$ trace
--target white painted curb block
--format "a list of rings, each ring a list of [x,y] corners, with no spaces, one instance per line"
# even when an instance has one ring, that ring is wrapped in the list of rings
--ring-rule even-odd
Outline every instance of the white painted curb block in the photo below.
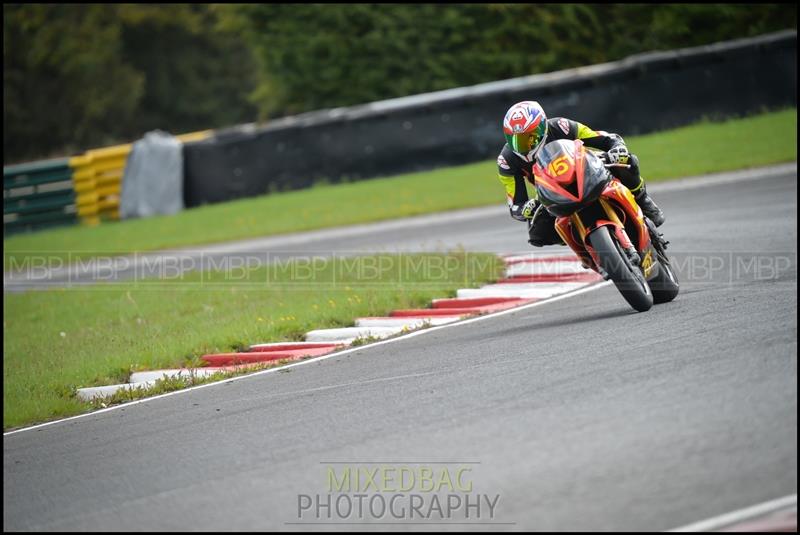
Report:
[[[308,332],[305,337],[305,342],[292,343],[297,346],[325,343],[332,343],[342,345],[351,345],[356,339],[368,337],[378,339],[386,338],[405,331],[417,329],[426,325],[435,326],[461,321],[461,316],[418,316],[416,317],[373,317],[357,318],[355,327],[332,329],[319,329]],[[458,289],[457,298],[492,297],[546,298],[569,292],[588,285],[588,282],[538,282],[540,283],[498,284],[487,285],[477,289]],[[132,373],[130,383],[78,389],[78,397],[85,401],[110,396],[123,389],[149,388],[162,378],[189,377],[206,377],[220,370],[216,367],[193,369],[169,369]],[[578,261],[560,260],[546,261],[547,255],[536,255],[531,254],[505,258],[507,262],[512,259],[538,258],[545,261],[539,262],[525,262],[507,265],[506,277],[518,275],[535,275],[553,273],[581,273],[585,270]],[[268,350],[273,347],[287,344],[287,342],[252,344],[250,350]]]
[[[254,351],[257,350],[270,350],[277,346],[288,346],[286,345],[296,346],[299,350],[304,346],[310,346],[314,347],[319,345],[321,342],[315,342],[305,341],[303,342],[281,342],[261,343],[250,345],[249,348]],[[333,344],[339,344],[339,342],[330,342]]]
[[[364,338],[368,337],[379,338],[383,338],[388,337],[403,331],[403,327],[348,327],[350,328],[326,329],[322,329],[309,331],[306,335],[306,341],[312,342],[333,341],[340,342],[346,340],[350,342],[357,338]]]
[[[512,263],[523,262],[529,260],[535,260],[543,262],[558,261],[562,261],[560,260],[555,260],[567,257],[574,257],[574,261],[579,262],[578,258],[572,251],[565,247],[564,246],[563,252],[559,253],[552,252],[544,253],[515,254],[503,257],[503,260],[507,263]],[[570,260],[562,260],[564,261],[572,261]]]
[[[582,267],[581,262],[573,262],[560,261],[556,262],[547,262],[531,263],[523,262],[509,265],[506,269],[506,277],[525,275],[562,274],[584,273],[590,271]]]
[[[461,316],[431,316],[429,317],[382,317],[360,318],[356,319],[356,327],[397,327],[416,328],[424,326],[427,322],[428,325],[441,325],[461,320]]]
[[[84,401],[89,401],[96,398],[101,398],[113,395],[118,391],[123,389],[130,390],[138,388],[148,388],[154,385],[156,380],[137,383],[129,383],[114,385],[110,385],[78,389],[77,396]]]
[[[542,299],[569,292],[585,286],[592,283],[586,282],[569,282],[565,283],[528,283],[512,284],[514,283],[489,285],[476,289],[459,289],[457,292],[457,298],[501,297],[536,298]]]
[[[296,342],[291,344],[298,346],[328,343],[343,345],[351,345],[356,339],[369,337],[380,339],[428,325],[433,326],[461,321],[461,316],[418,316],[416,317],[373,317],[357,318],[355,327],[332,329],[319,329],[308,332],[305,337],[305,342]],[[457,298],[494,297],[546,298],[569,292],[588,285],[588,282],[538,282],[540,283],[498,284],[487,285],[477,289],[458,289]],[[193,369],[169,369],[132,373],[130,383],[78,389],[78,397],[85,401],[110,396],[122,389],[151,388],[159,379],[181,377],[205,377],[217,372],[217,367]],[[555,260],[539,262],[525,262],[507,265],[506,277],[518,275],[534,275],[552,273],[581,273],[585,270],[578,261]],[[254,344],[250,346],[251,350],[268,350],[272,347],[288,344],[286,342]],[[546,259],[545,255],[521,255],[507,258],[523,259],[532,257]]]
[[[131,383],[154,382],[165,377],[170,378],[183,377],[188,378],[193,375],[196,377],[207,377],[221,370],[216,367],[206,367],[204,368],[194,368],[193,370],[185,369],[167,369],[132,373],[129,382]]]
[[[344,348],[352,345],[352,343],[359,337],[353,337],[349,338],[345,338],[336,340],[322,340],[317,343],[333,343],[340,344]]]

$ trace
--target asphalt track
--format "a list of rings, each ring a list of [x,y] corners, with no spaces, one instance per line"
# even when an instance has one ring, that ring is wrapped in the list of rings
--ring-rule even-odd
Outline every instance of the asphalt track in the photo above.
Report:
[[[370,529],[436,529],[424,521],[443,522],[442,529],[551,530],[666,530],[797,492],[797,169],[765,180],[750,180],[661,192],[655,198],[668,215],[665,231],[683,286],[677,300],[642,313],[632,312],[611,284],[571,297],[296,366],[4,436],[4,530],[230,530],[359,529],[360,525],[305,524],[343,520],[298,513],[298,495],[328,495],[327,469],[342,467],[408,466],[469,467],[472,492],[499,497],[493,516],[427,519],[371,517]],[[353,251],[375,244],[420,242],[462,245],[471,250],[524,251],[524,229],[504,213],[474,221],[425,226],[417,234],[357,236],[338,246]]]

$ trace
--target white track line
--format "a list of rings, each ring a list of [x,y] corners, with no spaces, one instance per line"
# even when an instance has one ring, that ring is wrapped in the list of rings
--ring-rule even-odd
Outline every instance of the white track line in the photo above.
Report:
[[[448,324],[415,331],[401,336],[316,357],[311,358],[283,366],[269,369],[216,382],[196,386],[134,401],[67,418],[44,423],[4,433],[4,437],[14,434],[32,430],[64,422],[95,415],[175,395],[179,395],[202,388],[213,387],[229,383],[233,381],[248,379],[254,377],[286,370],[286,369],[321,361],[329,358],[343,356],[358,351],[411,338],[440,330],[485,320],[547,304],[595,290],[611,284],[611,281],[605,281],[544,300],[517,307]]]
[[[797,495],[794,494],[731,512],[722,515],[667,531],[670,532],[692,532],[716,530],[730,525],[736,523],[748,520],[768,514],[793,505],[797,506]]]

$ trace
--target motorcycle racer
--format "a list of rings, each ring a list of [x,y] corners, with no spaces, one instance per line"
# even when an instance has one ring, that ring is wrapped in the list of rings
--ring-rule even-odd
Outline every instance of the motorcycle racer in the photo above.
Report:
[[[522,101],[510,107],[504,118],[503,127],[506,143],[497,159],[499,178],[506,190],[508,204],[512,218],[528,222],[529,243],[536,247],[563,243],[554,227],[555,219],[535,198],[530,199],[527,193],[525,179],[533,185],[536,179],[533,169],[535,159],[541,148],[549,142],[561,139],[581,139],[586,146],[603,152],[603,158],[606,163],[619,165],[608,168],[611,174],[620,180],[633,194],[644,214],[658,227],[665,221],[664,214],[647,193],[644,181],[639,172],[638,158],[629,152],[622,137],[616,134],[594,130],[576,121],[561,117],[548,119],[542,107],[536,101]]]

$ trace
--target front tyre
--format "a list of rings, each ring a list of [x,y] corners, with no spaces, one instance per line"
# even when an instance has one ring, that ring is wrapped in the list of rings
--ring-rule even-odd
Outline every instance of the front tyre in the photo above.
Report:
[[[650,280],[649,284],[652,290],[654,303],[656,304],[665,303],[673,300],[679,294],[679,283],[677,277],[672,268],[666,255],[659,252],[657,256],[659,264],[657,276]]]
[[[607,226],[602,226],[592,231],[588,238],[590,244],[597,254],[599,264],[608,274],[610,278],[627,302],[636,310],[640,312],[649,310],[653,305],[654,300],[652,292],[639,267],[632,264],[627,255],[610,233]]]

